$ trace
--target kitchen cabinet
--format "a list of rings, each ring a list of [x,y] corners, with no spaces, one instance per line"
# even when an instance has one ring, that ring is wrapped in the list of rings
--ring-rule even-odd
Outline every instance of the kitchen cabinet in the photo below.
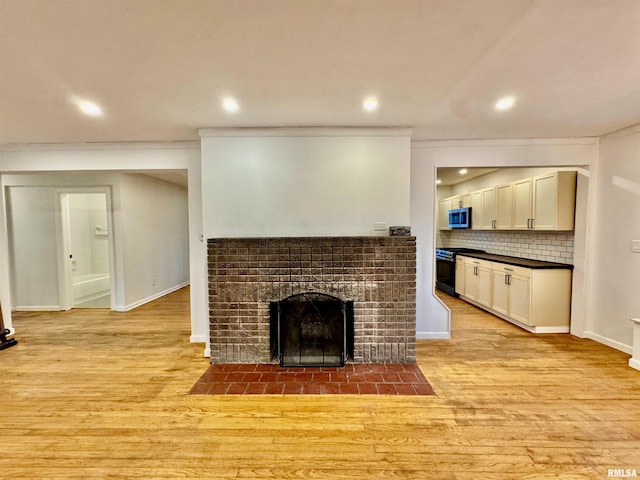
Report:
[[[520,322],[530,325],[531,318],[530,309],[531,289],[530,287],[531,269],[496,263],[492,263],[492,277],[493,287],[492,308],[499,313],[509,316]]]
[[[542,262],[535,262],[544,266],[540,268],[532,268],[465,256],[463,257],[464,285],[457,286],[456,290],[462,298],[500,317],[535,333],[568,332],[570,323],[571,286],[572,272],[570,268],[558,268],[553,264]],[[507,258],[484,253],[483,258],[490,257]],[[533,261],[523,259],[523,264],[530,265]]]
[[[500,185],[495,187],[495,212],[494,229],[511,229],[513,222],[512,216],[513,210],[513,187],[512,182],[508,184]]]
[[[482,206],[478,224],[477,229],[481,230],[494,229],[495,211],[495,186],[490,188],[487,188],[480,191],[480,199]]]
[[[532,228],[536,230],[574,230],[576,183],[577,173],[573,171],[558,171],[549,174],[533,177],[532,207]]]
[[[519,230],[531,229],[532,207],[532,192],[533,178],[526,178],[513,182],[513,198],[514,202],[513,213],[513,228]]]
[[[464,267],[464,296],[473,300],[482,305],[491,306],[491,262],[467,257],[463,257]]]
[[[451,208],[451,198],[447,197],[439,201],[438,218],[438,230],[451,230],[448,225],[448,213]]]
[[[512,222],[513,196],[512,184],[509,183],[472,192],[472,228],[478,230],[511,229]]]
[[[576,178],[576,171],[557,171],[550,173],[523,179],[513,182],[513,229],[520,230],[555,230],[562,231],[574,229]]]
[[[460,207],[463,208],[468,208],[472,207],[472,196],[471,192],[468,193],[460,195]]]
[[[483,229],[482,218],[483,220],[482,195],[482,190],[478,190],[471,192],[471,205],[472,211],[471,215],[472,223],[472,230],[479,230]]]

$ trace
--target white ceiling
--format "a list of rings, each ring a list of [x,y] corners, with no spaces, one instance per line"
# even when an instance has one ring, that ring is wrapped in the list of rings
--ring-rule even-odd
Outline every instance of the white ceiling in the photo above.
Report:
[[[56,0],[0,0],[0,144],[17,143],[197,140],[199,127],[290,126],[412,126],[414,140],[432,139],[597,136],[640,122],[640,0]],[[104,117],[88,118],[78,112],[71,97],[85,98],[101,104]],[[492,106],[505,93],[518,97],[514,110],[496,113]],[[236,96],[241,111],[229,115],[219,107],[223,95]],[[371,115],[362,111],[361,102],[368,94],[378,96],[381,108]]]
[[[460,168],[441,167],[437,169],[437,179],[440,180],[440,186],[452,186],[472,179],[499,170],[496,168],[467,168],[467,174],[460,174]]]

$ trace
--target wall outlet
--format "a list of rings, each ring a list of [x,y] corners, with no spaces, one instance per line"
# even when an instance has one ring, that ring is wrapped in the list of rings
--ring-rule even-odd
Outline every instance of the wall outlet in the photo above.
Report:
[[[387,229],[387,223],[385,222],[374,222],[374,231],[386,231]]]
[[[640,240],[632,240],[631,243],[631,252],[634,253],[640,253]]]
[[[155,286],[156,284],[156,279],[154,276],[151,280],[152,286]]]

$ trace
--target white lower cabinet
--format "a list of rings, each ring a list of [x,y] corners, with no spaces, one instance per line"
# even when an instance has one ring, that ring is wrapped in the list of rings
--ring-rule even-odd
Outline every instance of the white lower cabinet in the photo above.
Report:
[[[457,290],[461,297],[490,312],[536,333],[553,332],[568,332],[570,323],[571,283],[571,269],[543,268],[528,268],[467,257],[463,257],[457,271],[464,265],[464,284]]]
[[[525,268],[497,263],[493,262],[492,267],[493,293],[492,304],[492,308],[496,311],[528,325],[531,325],[531,281],[532,270]]]
[[[461,261],[464,265],[464,279],[463,286],[464,296],[473,300],[482,305],[491,306],[491,262],[485,260],[481,260],[468,257],[462,257]]]

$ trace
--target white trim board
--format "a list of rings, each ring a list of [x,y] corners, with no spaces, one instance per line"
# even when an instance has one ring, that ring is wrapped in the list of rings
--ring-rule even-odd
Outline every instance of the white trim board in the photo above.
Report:
[[[126,312],[134,309],[138,307],[162,297],[176,291],[189,285],[191,282],[185,282],[183,283],[165,290],[130,304],[125,306],[114,306],[111,310],[121,312]]]
[[[451,338],[450,333],[448,332],[416,332],[416,340],[422,340],[426,339],[431,340],[443,340],[441,339],[447,340]]]
[[[246,128],[201,128],[198,132],[201,137],[328,137],[397,136],[410,137],[412,132],[411,128],[405,127],[298,127],[248,127]]]
[[[605,345],[628,354],[632,355],[633,349],[631,345],[627,345],[608,338],[595,333],[590,331],[584,331],[584,337]]]
[[[12,311],[50,311],[61,311],[64,309],[59,305],[37,305],[33,306],[16,306],[12,308]]]

